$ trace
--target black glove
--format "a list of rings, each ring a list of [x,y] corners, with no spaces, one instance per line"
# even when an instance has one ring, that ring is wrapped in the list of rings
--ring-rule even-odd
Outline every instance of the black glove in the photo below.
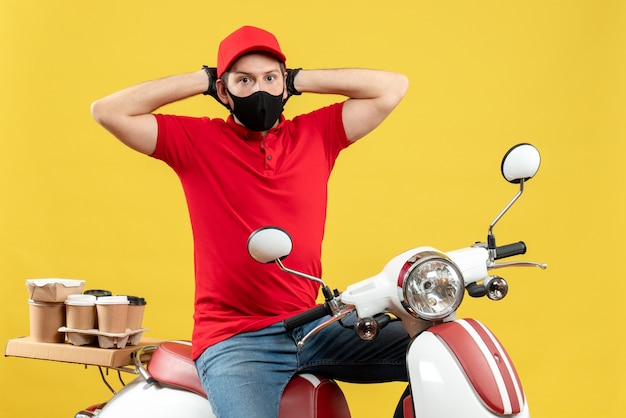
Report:
[[[217,69],[214,67],[209,67],[203,64],[202,69],[206,72],[208,79],[208,86],[207,90],[202,94],[206,95],[210,95],[222,105],[224,105],[220,99],[217,94],[216,82],[217,78]]]
[[[284,102],[286,103],[289,98],[293,95],[301,95],[301,91],[300,93],[295,87],[294,82],[295,78],[302,68],[297,68],[295,69],[287,69],[286,87],[288,95]]]

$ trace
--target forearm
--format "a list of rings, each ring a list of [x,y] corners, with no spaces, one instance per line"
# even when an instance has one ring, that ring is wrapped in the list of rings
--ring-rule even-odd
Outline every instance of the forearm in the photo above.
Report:
[[[176,75],[135,85],[112,94],[96,101],[92,106],[92,114],[96,120],[111,114],[123,116],[135,116],[148,114],[167,104],[174,102],[205,92],[208,84],[206,73],[201,70],[196,72]]]
[[[408,85],[406,77],[402,74],[378,70],[351,68],[345,69],[331,69],[303,70],[299,72],[294,81],[295,88],[300,92],[327,94],[336,94],[355,99],[370,99],[380,97],[389,94],[402,96],[405,92]]]

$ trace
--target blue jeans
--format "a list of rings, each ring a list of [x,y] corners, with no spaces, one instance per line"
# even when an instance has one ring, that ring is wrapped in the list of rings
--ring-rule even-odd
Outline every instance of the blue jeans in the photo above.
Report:
[[[353,330],[345,329],[336,323],[310,339],[302,349],[298,350],[296,343],[311,329],[327,317],[288,332],[281,322],[261,330],[237,335],[208,348],[196,361],[196,367],[214,412],[218,418],[277,418],[280,398],[291,377],[297,373],[315,373],[338,380],[356,383],[375,383],[393,381],[407,381],[406,354],[409,337],[400,322],[393,322],[386,326],[374,341],[365,342],[357,338]]]

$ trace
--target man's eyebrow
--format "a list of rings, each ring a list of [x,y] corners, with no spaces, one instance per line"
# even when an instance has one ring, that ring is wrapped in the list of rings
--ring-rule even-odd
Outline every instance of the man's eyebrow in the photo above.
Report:
[[[232,71],[231,74],[241,75],[250,76],[256,74],[256,72],[240,71]],[[281,70],[279,69],[272,69],[259,74],[265,75],[274,74],[281,74]]]

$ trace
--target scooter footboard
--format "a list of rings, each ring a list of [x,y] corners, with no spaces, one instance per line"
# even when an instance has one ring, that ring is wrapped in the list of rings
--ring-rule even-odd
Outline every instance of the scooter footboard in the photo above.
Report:
[[[481,323],[472,319],[463,319],[434,326],[417,336],[412,342],[407,355],[407,364],[412,391],[415,416],[444,416],[489,417],[500,416],[529,417],[525,396],[518,375],[508,355],[496,337]]]

